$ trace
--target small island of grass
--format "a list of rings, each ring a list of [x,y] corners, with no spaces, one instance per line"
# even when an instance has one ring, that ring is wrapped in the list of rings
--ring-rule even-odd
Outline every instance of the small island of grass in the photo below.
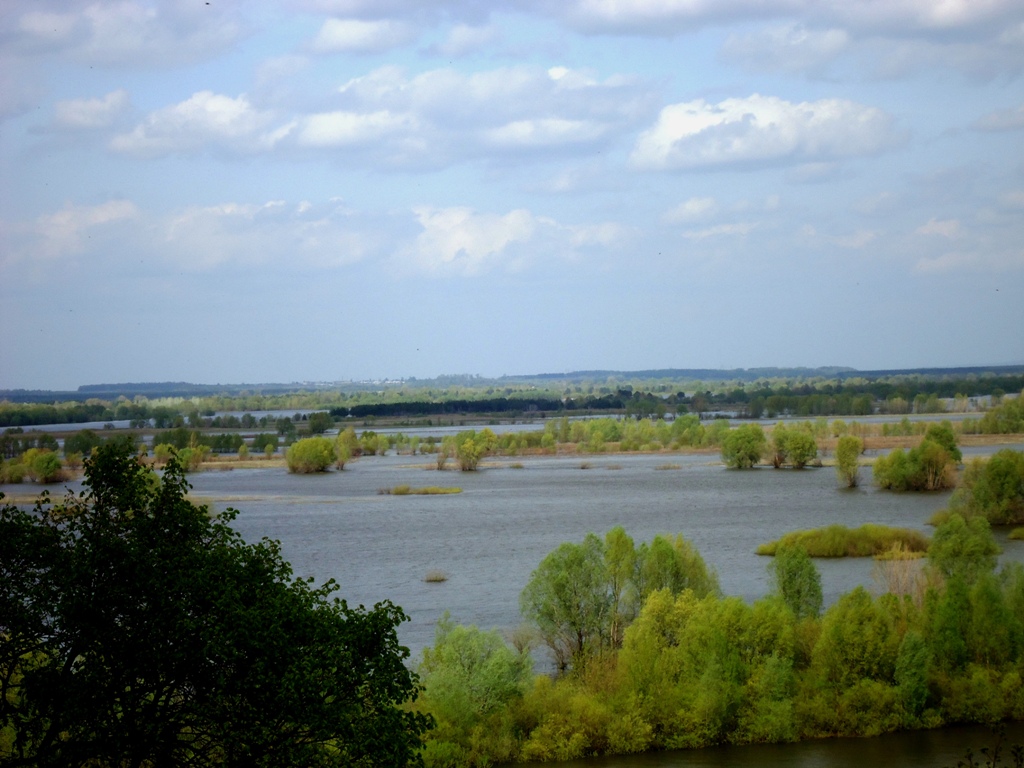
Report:
[[[805,549],[810,556],[824,558],[881,556],[897,547],[908,553],[917,553],[923,556],[928,547],[929,539],[922,533],[913,529],[898,528],[876,524],[866,524],[858,528],[851,529],[841,525],[831,525],[822,528],[790,532],[774,542],[760,545],[756,551],[758,555],[774,556],[780,547],[796,546]]]
[[[442,487],[436,486],[416,487],[412,487],[408,485],[400,485],[390,488],[383,488],[379,489],[378,494],[383,495],[442,495],[457,494],[462,492],[462,487]]]

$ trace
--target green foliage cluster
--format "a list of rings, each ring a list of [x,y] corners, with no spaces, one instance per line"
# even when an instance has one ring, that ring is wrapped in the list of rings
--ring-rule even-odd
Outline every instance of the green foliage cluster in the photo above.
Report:
[[[416,678],[403,664],[408,652],[398,645],[396,627],[406,616],[389,602],[357,610],[330,596],[336,588],[331,581],[319,588],[293,576],[275,541],[246,544],[230,525],[234,511],[215,516],[186,500],[188,486],[178,464],[172,460],[160,477],[138,462],[131,442],[106,442],[86,464],[86,492],[51,506],[47,498],[30,511],[0,504],[0,763],[10,766],[318,766],[392,766],[415,764],[427,718],[404,707],[416,694]]]
[[[697,550],[683,536],[657,536],[648,544],[643,542],[638,548],[622,527],[615,527],[602,539],[589,533],[581,543],[566,542],[545,557],[531,576],[520,597],[520,606],[524,618],[538,630],[540,638],[550,650],[559,669],[583,669],[591,659],[621,646],[624,628],[633,620],[646,597],[661,588],[673,594],[689,589],[699,595],[717,594],[719,590],[717,575],[707,567]]]
[[[881,488],[896,491],[931,491],[952,488],[956,483],[956,465],[961,458],[955,434],[947,421],[940,425],[930,425],[919,445],[906,452],[897,447],[887,455],[877,458],[873,467],[874,482]]]
[[[875,598],[860,586],[821,613],[820,578],[804,549],[785,548],[772,563],[774,594],[752,604],[711,591],[658,589],[648,592],[624,630],[620,649],[605,642],[602,652],[554,680],[542,674],[526,685],[518,674],[520,651],[501,647],[492,635],[487,651],[465,653],[468,663],[451,661],[452,678],[471,668],[472,690],[503,691],[502,696],[450,700],[451,692],[426,690],[420,706],[438,716],[439,732],[427,737],[426,766],[485,766],[501,761],[575,759],[597,755],[713,745],[791,741],[806,738],[875,735],[903,728],[932,728],[955,723],[987,723],[1024,716],[1024,567],[1014,564],[993,572],[992,537],[983,520],[973,526],[950,522],[937,530],[930,556],[935,573],[918,599],[887,593]],[[591,534],[582,544],[559,547],[549,558],[567,570],[614,570],[608,561],[611,533],[604,542]],[[605,606],[580,626],[607,628],[613,612],[607,598],[593,603]],[[592,595],[594,580],[565,576],[565,582],[578,585],[580,595]],[[478,658],[503,658],[487,675]],[[449,624],[438,638],[442,646],[455,632]],[[492,677],[499,681],[515,679],[515,685],[481,684]],[[619,552],[628,552],[625,533],[619,531]],[[465,644],[479,632],[469,627]]]
[[[751,468],[759,462],[768,449],[767,439],[761,426],[757,424],[744,424],[728,432],[723,439],[721,451],[722,459],[728,467],[739,469]]]
[[[0,437],[0,458],[15,458],[34,448],[59,452],[59,443],[51,434],[40,432],[24,432],[20,428],[14,427],[5,430]]]
[[[297,474],[308,474],[326,471],[336,460],[334,442],[326,437],[311,437],[298,440],[289,446],[286,452],[286,460],[289,472]]]
[[[1016,525],[1024,523],[1024,453],[1009,449],[1002,449],[986,460],[975,459],[966,466],[961,482],[951,500],[950,509],[966,517],[982,516],[995,525]]]
[[[919,531],[876,524],[866,524],[855,529],[840,525],[833,525],[810,530],[789,532],[775,542],[759,545],[756,554],[772,556],[787,548],[802,549],[812,557],[834,558],[839,557],[868,557],[880,555],[892,549],[894,545],[902,547],[907,552],[926,552],[929,545],[928,538]]]
[[[0,483],[10,483],[15,484],[23,482],[26,477],[32,481],[44,484],[54,483],[65,479],[64,466],[56,452],[48,449],[30,448],[14,460],[5,461],[0,458]]]
[[[1024,432],[1024,391],[1013,399],[1008,399],[988,411],[978,420],[965,420],[963,427],[964,433],[993,434],[1018,434]]]
[[[855,488],[859,483],[859,468],[860,456],[864,449],[864,443],[859,437],[852,435],[844,435],[838,438],[835,451],[836,470],[839,480],[846,488]]]
[[[802,469],[809,463],[817,458],[818,448],[814,435],[808,429],[787,427],[780,422],[771,431],[771,444],[772,464],[776,469],[788,465],[796,469]]]

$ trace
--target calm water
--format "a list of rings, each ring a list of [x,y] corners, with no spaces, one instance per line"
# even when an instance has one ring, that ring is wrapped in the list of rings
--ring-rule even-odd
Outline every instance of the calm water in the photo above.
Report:
[[[244,470],[199,473],[190,477],[197,496],[215,499],[214,507],[233,506],[241,510],[235,526],[250,541],[265,536],[278,539],[298,575],[339,581],[340,595],[353,604],[371,605],[386,598],[403,607],[412,619],[400,628],[400,637],[415,655],[432,642],[434,623],[447,609],[457,621],[507,631],[519,625],[518,595],[542,558],[559,544],[622,525],[638,544],[660,533],[681,533],[697,545],[708,564],[718,571],[723,592],[752,601],[768,592],[767,559],[753,554],[756,547],[791,530],[839,523],[853,527],[872,522],[929,530],[924,521],[948,502],[949,494],[891,494],[867,486],[850,491],[838,489],[833,469],[728,471],[715,456],[656,456],[640,455],[523,459],[519,470],[508,460],[492,462],[477,473],[428,470],[430,457],[389,456],[359,459],[343,471],[299,477],[282,471]],[[864,559],[818,560],[827,602],[858,584],[873,587],[872,561]],[[379,496],[378,489],[402,484],[461,486],[462,494],[443,496]],[[1024,561],[1024,543],[1004,540],[1005,557]],[[426,583],[423,578],[431,570],[442,570],[450,577],[445,583]],[[668,462],[679,469],[657,469]]]

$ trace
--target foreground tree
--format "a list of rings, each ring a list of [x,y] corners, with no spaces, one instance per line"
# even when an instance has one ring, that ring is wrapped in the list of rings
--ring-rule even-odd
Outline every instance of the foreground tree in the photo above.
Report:
[[[367,611],[330,598],[334,583],[317,588],[294,577],[274,541],[248,546],[229,525],[233,511],[215,517],[189,502],[182,469],[172,457],[161,479],[137,462],[131,444],[119,441],[104,444],[86,466],[86,491],[53,507],[43,501],[31,512],[6,504],[0,508],[0,761],[7,766],[401,766],[416,763],[426,719],[399,707],[416,693],[416,679],[403,663],[409,652],[397,644],[396,627],[406,616],[386,601]]]

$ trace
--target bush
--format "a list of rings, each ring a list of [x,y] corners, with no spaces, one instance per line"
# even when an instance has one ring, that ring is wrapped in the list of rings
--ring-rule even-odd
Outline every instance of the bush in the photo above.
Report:
[[[751,468],[760,461],[767,447],[767,441],[762,428],[756,424],[746,424],[729,431],[723,438],[721,451],[722,459],[729,468]]]
[[[881,488],[896,491],[930,491],[951,488],[955,485],[955,463],[953,457],[945,447],[930,439],[924,439],[918,446],[905,453],[901,448],[894,449],[888,456],[883,456],[876,459],[873,469],[874,482]]]
[[[863,441],[858,437],[851,435],[843,435],[838,441],[835,452],[836,458],[836,470],[839,481],[849,488],[857,487],[859,481],[859,458],[863,450]]]
[[[783,550],[793,547],[802,548],[812,557],[864,557],[880,555],[892,549],[894,544],[900,544],[909,552],[925,552],[928,548],[928,538],[919,531],[874,524],[867,524],[854,530],[841,525],[833,525],[816,529],[788,533],[776,541],[758,546],[756,554],[773,556]]]
[[[311,437],[299,440],[291,445],[286,451],[286,459],[289,472],[299,474],[308,474],[326,471],[336,460],[333,441],[324,437]]]
[[[1003,448],[986,461],[976,459],[967,466],[961,485],[951,501],[951,509],[966,517],[983,516],[993,525],[1016,524],[1024,522],[1024,453]]]

